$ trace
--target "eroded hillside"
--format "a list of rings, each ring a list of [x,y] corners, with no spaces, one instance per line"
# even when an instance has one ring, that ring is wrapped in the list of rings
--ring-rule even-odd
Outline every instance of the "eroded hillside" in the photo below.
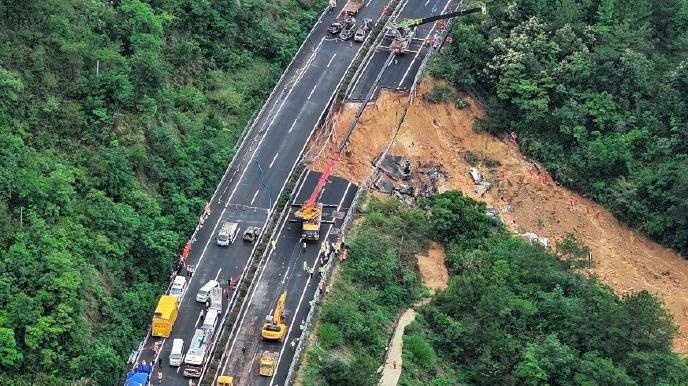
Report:
[[[395,138],[396,129],[408,96],[401,93],[383,92],[375,103],[368,106],[351,138],[345,154],[335,168],[335,174],[363,183],[369,175],[373,162],[394,138],[389,154],[405,156],[411,161],[412,172],[430,164],[441,167],[446,173],[436,186],[440,191],[459,189],[471,197],[485,201],[514,232],[521,234],[530,232],[549,239],[549,246],[569,233],[576,235],[591,249],[594,264],[587,272],[598,277],[620,295],[646,290],[660,297],[673,315],[680,330],[674,344],[674,351],[688,353],[688,262],[673,251],[654,242],[615,219],[608,210],[576,193],[557,185],[540,166],[536,166],[519,152],[517,144],[483,133],[473,132],[473,124],[485,112],[469,97],[464,98],[471,103],[465,109],[458,110],[452,102],[429,103],[421,97],[434,87],[437,82],[426,80],[421,85]],[[334,132],[324,133],[312,147],[310,155],[317,156],[309,166],[316,170],[322,170],[334,147],[355,113],[353,106],[345,106],[333,119]],[[476,191],[468,170],[472,165],[480,171],[484,179],[492,184],[492,189],[481,197]],[[325,145],[325,151],[318,151]]]

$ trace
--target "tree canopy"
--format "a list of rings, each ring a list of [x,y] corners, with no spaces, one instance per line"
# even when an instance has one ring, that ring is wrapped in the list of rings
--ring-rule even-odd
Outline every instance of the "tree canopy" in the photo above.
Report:
[[[579,0],[546,1],[534,0],[496,0],[488,2],[488,14],[462,18],[453,28],[453,40],[433,62],[430,71],[434,76],[445,78],[457,87],[474,90],[486,97],[488,115],[480,127],[499,135],[513,131],[517,133],[521,150],[545,164],[557,180],[582,192],[608,207],[619,218],[656,240],[688,257],[688,177],[684,171],[688,164],[688,8],[686,0],[647,1]]]
[[[126,370],[126,359],[146,332],[158,294],[162,294],[174,261],[233,154],[232,147],[253,113],[262,103],[326,3],[318,0],[268,2],[256,0],[194,1],[190,0],[50,1],[0,2],[0,201],[0,384],[14,385],[118,384]]]

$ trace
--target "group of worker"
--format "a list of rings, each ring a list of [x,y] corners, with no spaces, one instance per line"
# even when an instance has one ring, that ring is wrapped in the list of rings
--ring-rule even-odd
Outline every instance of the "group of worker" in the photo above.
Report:
[[[340,252],[341,246],[341,242],[328,242],[326,241],[321,244],[320,254],[322,258],[320,260],[320,266],[318,269],[318,271],[321,276],[324,275],[327,270],[326,264],[329,262],[330,258],[336,255]],[[315,267],[309,267],[306,261],[304,261],[303,266],[304,272],[308,273],[310,278],[312,278],[315,271]]]

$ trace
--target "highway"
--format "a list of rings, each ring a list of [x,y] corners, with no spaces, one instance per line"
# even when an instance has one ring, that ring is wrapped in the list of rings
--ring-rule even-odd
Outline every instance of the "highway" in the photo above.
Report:
[[[188,386],[188,381],[182,375],[182,369],[167,366],[171,339],[182,338],[188,346],[198,321],[202,305],[194,300],[196,293],[209,279],[217,279],[225,288],[228,278],[239,278],[249,263],[255,245],[240,240],[241,233],[250,225],[263,226],[303,152],[307,142],[327,108],[346,72],[362,45],[326,38],[326,29],[338,13],[333,12],[322,16],[259,113],[212,197],[210,213],[195,234],[195,241],[186,263],[197,268],[180,303],[179,314],[170,337],[166,339],[147,336],[142,343],[143,348],[135,357],[135,362],[151,362],[157,356],[153,349],[157,342],[162,348],[160,354],[164,364],[153,372],[163,371],[163,385]],[[239,240],[227,247],[220,247],[214,241],[219,225],[225,221],[238,222],[240,226]],[[356,17],[378,19],[387,0],[369,0]],[[287,227],[288,231],[298,234],[298,230]],[[326,188],[327,195],[336,190]],[[228,305],[225,298],[225,312]]]
[[[373,100],[381,88],[397,90],[409,90],[412,85],[419,70],[424,57],[432,47],[424,43],[426,38],[439,32],[434,27],[434,22],[416,27],[416,34],[409,47],[407,52],[398,56],[395,60],[384,72],[378,86],[373,95]],[[381,70],[389,54],[388,48],[393,38],[388,34],[375,49],[375,51],[363,65],[362,69],[347,95],[347,99],[354,100],[363,100],[368,92],[369,88]],[[400,22],[404,20],[426,17],[451,12],[459,6],[462,0],[405,0],[401,10],[393,23]]]
[[[239,325],[237,331],[229,341],[225,359],[220,365],[220,375],[231,375],[235,377],[235,385],[283,385],[293,358],[294,351],[290,343],[301,335],[300,327],[310,308],[309,302],[318,290],[320,276],[317,269],[320,265],[320,243],[310,243],[305,250],[300,242],[300,223],[290,223],[286,216],[278,225],[279,229],[276,245],[270,248],[265,263],[249,296],[247,305],[239,316]],[[327,239],[331,242],[336,239],[336,230],[341,224],[357,191],[358,187],[339,177],[332,177],[322,192],[319,202],[337,207],[324,210],[323,221],[332,220],[335,224],[322,225],[321,240]],[[284,290],[288,293],[285,311],[288,334],[283,343],[262,341],[260,333],[265,317],[273,312],[276,302]],[[275,376],[273,378],[258,375],[259,360],[264,350],[280,353]],[[320,173],[309,172],[297,192],[296,203],[305,201],[317,183]],[[309,267],[316,267],[315,272],[311,278],[303,269],[304,262]]]

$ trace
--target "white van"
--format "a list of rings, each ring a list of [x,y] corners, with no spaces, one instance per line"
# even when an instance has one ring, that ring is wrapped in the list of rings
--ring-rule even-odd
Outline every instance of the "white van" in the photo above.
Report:
[[[186,277],[182,276],[176,276],[172,284],[170,291],[170,295],[175,297],[179,299],[182,297],[186,289],[187,284],[187,280]]]
[[[209,335],[212,335],[214,331],[215,325],[217,321],[218,317],[218,311],[213,309],[209,309],[206,315],[203,323],[202,328],[203,329],[207,331]]]
[[[239,228],[238,224],[233,222],[224,222],[218,232],[216,239],[216,243],[221,246],[227,246],[233,242],[238,232]]]
[[[172,349],[169,356],[169,365],[175,367],[179,367],[182,363],[184,348],[184,343],[183,339],[173,339]]]
[[[211,290],[216,287],[220,287],[218,282],[214,280],[211,280],[205,284],[198,292],[196,296],[196,301],[203,303],[204,303],[209,299],[209,295]]]
[[[214,287],[216,288],[211,289],[209,296],[210,302],[209,308],[215,310],[219,312],[221,312],[222,308],[222,304],[223,292],[222,288],[218,287]]]

